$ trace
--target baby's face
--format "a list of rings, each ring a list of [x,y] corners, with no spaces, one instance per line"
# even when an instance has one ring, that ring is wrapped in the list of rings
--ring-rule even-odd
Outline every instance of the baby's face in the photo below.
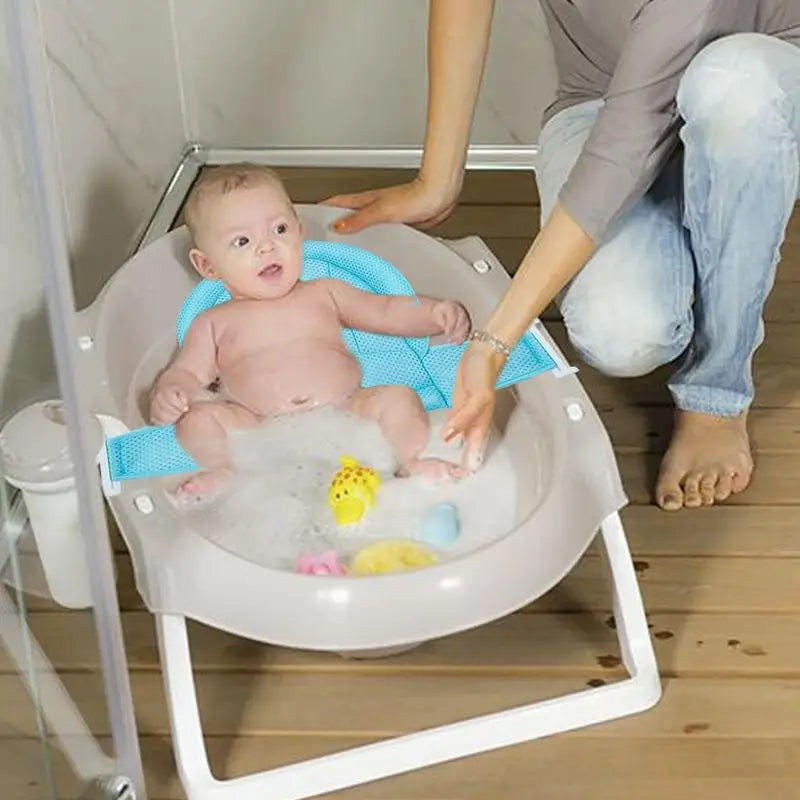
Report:
[[[193,264],[204,277],[222,280],[233,299],[274,299],[285,295],[297,284],[302,268],[302,227],[291,205],[277,187],[265,183],[245,189],[238,189],[221,196],[207,199],[201,213],[202,230],[198,235],[197,247],[190,254]]]

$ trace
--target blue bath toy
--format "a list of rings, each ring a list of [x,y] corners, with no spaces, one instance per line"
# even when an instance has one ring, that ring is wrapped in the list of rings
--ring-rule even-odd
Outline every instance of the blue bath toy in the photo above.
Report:
[[[442,503],[433,507],[426,515],[423,520],[418,534],[416,538],[432,546],[445,548],[454,545],[460,534],[460,524],[456,506],[449,503]]]

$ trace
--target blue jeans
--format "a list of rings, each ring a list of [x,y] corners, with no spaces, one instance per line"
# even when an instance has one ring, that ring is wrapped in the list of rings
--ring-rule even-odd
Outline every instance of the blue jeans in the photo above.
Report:
[[[763,339],[762,309],[772,285],[786,226],[798,196],[800,133],[800,47],[762,34],[737,34],[714,41],[696,56],[682,76],[676,103],[684,123],[680,135],[682,144],[643,198],[614,222],[588,263],[556,298],[572,342],[586,362],[613,376],[636,376],[683,356],[668,385],[678,409],[731,417],[747,409],[753,399],[752,356]],[[600,99],[568,108],[553,117],[542,130],[537,172],[544,221],[549,215],[603,103]]]

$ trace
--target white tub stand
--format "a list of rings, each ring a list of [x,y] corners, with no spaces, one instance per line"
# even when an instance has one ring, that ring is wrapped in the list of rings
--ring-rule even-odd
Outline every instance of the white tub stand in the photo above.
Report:
[[[614,684],[588,689],[505,711],[494,713],[230,780],[220,781],[211,775],[204,744],[184,616],[156,614],[156,621],[177,766],[184,789],[190,800],[299,800],[482,752],[637,713],[652,707],[660,699],[661,689],[657,667],[636,577],[619,514],[615,512],[602,523],[601,530],[611,572],[616,628],[623,660],[630,677]]]

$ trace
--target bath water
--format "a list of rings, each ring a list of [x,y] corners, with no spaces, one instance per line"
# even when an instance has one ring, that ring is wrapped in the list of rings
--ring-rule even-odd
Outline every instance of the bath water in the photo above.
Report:
[[[395,460],[377,425],[329,407],[277,418],[258,429],[232,432],[231,443],[237,475],[221,496],[211,504],[184,512],[196,530],[219,546],[243,558],[270,568],[293,570],[300,553],[318,554],[333,548],[345,564],[361,547],[380,539],[414,539],[427,512],[439,502],[453,503],[458,510],[461,534],[455,546],[435,551],[440,560],[452,558],[481,546],[507,532],[514,523],[517,495],[516,479],[511,461],[502,441],[496,440],[482,469],[459,482],[436,484],[422,477],[394,478]],[[348,455],[381,473],[376,502],[357,524],[338,527],[326,499],[332,475],[340,468],[339,456]],[[439,434],[446,412],[431,413],[431,439],[425,454],[460,462],[459,446],[442,442]]]

